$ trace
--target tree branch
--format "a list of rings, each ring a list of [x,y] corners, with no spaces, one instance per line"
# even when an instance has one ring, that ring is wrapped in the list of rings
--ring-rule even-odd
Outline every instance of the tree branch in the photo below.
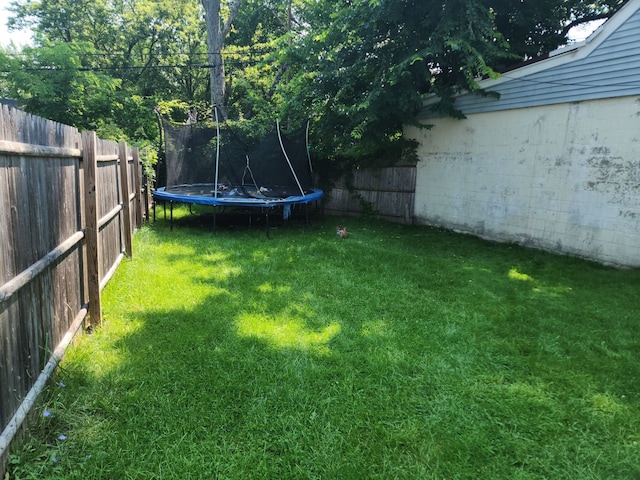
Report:
[[[228,34],[232,25],[232,24],[236,17],[240,7],[242,0],[235,0],[232,6],[228,17],[225,23],[223,28],[221,37],[224,39]]]
[[[589,15],[575,20],[571,22],[562,29],[561,34],[562,37],[565,37],[572,28],[579,25],[593,21],[598,20],[606,19],[610,18],[613,13],[610,12],[605,14],[599,14]]]

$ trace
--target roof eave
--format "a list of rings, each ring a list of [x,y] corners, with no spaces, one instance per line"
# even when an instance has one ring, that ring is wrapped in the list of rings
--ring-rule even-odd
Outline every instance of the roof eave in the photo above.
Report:
[[[638,10],[640,10],[640,0],[630,0],[617,12],[593,32],[586,40],[561,47],[549,53],[548,57],[513,70],[496,78],[478,80],[477,83],[480,90],[487,91],[505,82],[531,75],[560,65],[582,59],[589,55]],[[423,103],[424,107],[437,103],[439,97],[434,96],[427,98]],[[455,96],[463,95],[469,92],[461,92]]]

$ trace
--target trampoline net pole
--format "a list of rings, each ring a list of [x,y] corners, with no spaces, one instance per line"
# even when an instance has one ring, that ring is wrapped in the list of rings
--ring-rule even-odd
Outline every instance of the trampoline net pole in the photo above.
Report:
[[[310,124],[310,120],[307,120],[306,128],[305,133],[305,149],[309,166],[309,169],[310,173],[313,173],[313,170],[311,158],[309,150],[309,136]]]
[[[216,153],[215,168],[214,191],[214,198],[218,198],[218,190],[219,172],[220,150],[220,130],[219,125],[218,110],[217,106],[214,106],[214,112],[216,123]]]
[[[293,167],[285,149],[282,138],[280,128],[280,124],[278,120],[276,120],[276,124],[278,137],[282,151],[284,155],[289,167],[294,177],[296,183],[302,195],[302,196],[306,196],[303,188],[301,185],[297,175]]]

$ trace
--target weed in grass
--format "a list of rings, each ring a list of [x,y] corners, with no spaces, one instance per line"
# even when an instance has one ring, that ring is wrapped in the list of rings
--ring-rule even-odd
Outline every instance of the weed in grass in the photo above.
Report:
[[[180,224],[171,232],[164,221],[145,227],[135,235],[134,259],[125,261],[103,293],[105,323],[70,349],[55,377],[67,387],[49,387],[39,406],[56,414],[33,422],[27,442],[11,457],[11,478],[111,479],[116,478],[345,478],[512,478],[623,479],[640,477],[640,409],[638,324],[640,272],[608,269],[592,263],[508,245],[499,245],[437,229],[389,225],[367,220],[350,219],[348,240],[335,238],[336,219],[328,219],[323,226],[275,228],[268,239],[261,230],[220,228],[214,236],[206,227]],[[176,210],[177,224],[187,211]]]

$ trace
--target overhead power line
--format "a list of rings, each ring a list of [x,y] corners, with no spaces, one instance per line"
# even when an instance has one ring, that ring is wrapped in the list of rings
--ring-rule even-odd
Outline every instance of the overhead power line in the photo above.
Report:
[[[210,69],[219,66],[219,64],[208,64],[195,63],[191,64],[177,64],[155,65],[148,65],[144,66],[138,65],[114,66],[74,67],[76,68],[66,67],[61,67],[50,65],[45,65],[34,67],[26,67],[19,69],[22,71],[58,71],[62,72],[67,71],[106,71],[129,70],[151,70],[174,69],[180,68],[185,69]],[[225,66],[241,65],[244,66],[250,65],[250,66],[258,64],[260,62],[248,60],[250,61],[224,61]],[[5,73],[14,71],[10,69],[0,69],[0,72]]]

